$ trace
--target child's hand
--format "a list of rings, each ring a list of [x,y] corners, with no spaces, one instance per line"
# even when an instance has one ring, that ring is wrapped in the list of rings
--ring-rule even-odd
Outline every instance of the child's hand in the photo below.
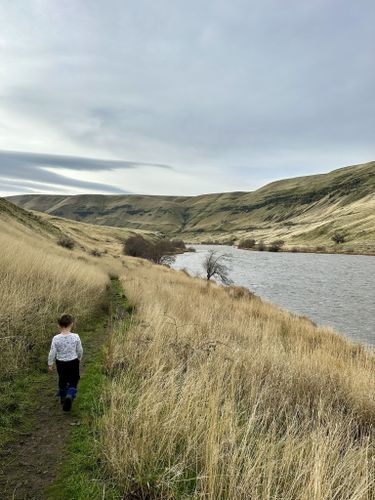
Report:
[[[53,373],[54,367],[53,365],[49,365],[48,368],[48,369],[51,373],[52,371]]]

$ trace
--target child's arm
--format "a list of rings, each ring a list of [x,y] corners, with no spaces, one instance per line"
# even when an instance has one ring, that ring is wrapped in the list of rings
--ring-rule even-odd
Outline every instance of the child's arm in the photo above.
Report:
[[[51,345],[50,351],[48,357],[48,365],[50,370],[52,370],[53,365],[55,361],[57,352],[56,349],[56,347],[54,339],[53,338]]]
[[[81,341],[79,337],[78,336],[78,340],[76,350],[77,356],[79,360],[81,360],[83,355],[83,350]]]

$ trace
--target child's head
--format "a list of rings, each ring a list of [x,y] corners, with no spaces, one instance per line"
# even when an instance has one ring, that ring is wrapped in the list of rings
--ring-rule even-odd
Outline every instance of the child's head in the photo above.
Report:
[[[63,329],[67,329],[72,326],[74,322],[74,318],[71,315],[67,314],[63,314],[58,320],[58,325]]]

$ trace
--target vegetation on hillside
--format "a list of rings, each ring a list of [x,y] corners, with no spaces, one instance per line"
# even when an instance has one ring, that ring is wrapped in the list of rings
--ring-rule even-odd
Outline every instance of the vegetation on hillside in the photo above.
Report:
[[[4,379],[11,376],[28,363],[34,352],[46,347],[56,326],[57,317],[64,311],[70,311],[81,322],[100,307],[108,280],[108,274],[103,270],[82,260],[73,259],[56,249],[50,242],[25,235],[21,238],[1,231],[0,240],[1,249],[0,270],[0,318],[0,337],[2,361],[0,371],[0,378]]]
[[[109,196],[101,195],[62,196],[40,195],[25,195],[12,198],[20,206],[86,222],[162,232],[170,237],[181,235],[186,241],[197,242],[212,240],[220,243],[254,238],[258,241],[263,240],[267,245],[276,240],[285,240],[286,248],[297,245],[313,247],[318,245],[335,246],[332,239],[336,233],[345,233],[345,244],[364,252],[375,248],[375,161],[366,164],[343,168],[329,173],[274,182],[251,193],[241,192],[213,194],[189,197],[124,195]]]
[[[332,498],[371,500],[375,484],[375,402],[371,396],[375,393],[375,359],[373,353],[351,343],[330,330],[315,327],[307,320],[281,311],[249,294],[232,287],[225,288],[141,261],[129,259],[122,283],[135,312],[131,323],[116,327],[108,353],[107,370],[113,376],[104,398],[108,409],[101,422],[102,459],[105,467],[124,494],[138,498],[247,498],[317,499]]]
[[[124,242],[123,253],[128,256],[137,257],[149,260],[157,264],[171,265],[175,259],[175,254],[185,250],[186,246],[182,240],[177,240],[177,241],[165,239],[160,239],[153,241],[147,240],[140,235],[136,235],[129,238]]]
[[[79,324],[104,306],[110,271],[119,273],[129,302],[114,312],[116,319],[102,368],[98,356],[90,366],[86,383],[87,393],[82,399],[82,412],[89,412],[94,400],[97,407],[74,432],[65,471],[76,471],[67,483],[70,492],[78,492],[84,499],[101,486],[92,479],[102,478],[125,498],[237,498],[325,499],[330,498],[372,500],[375,482],[375,357],[372,351],[354,344],[328,329],[316,328],[309,320],[292,315],[263,302],[245,289],[231,286],[225,287],[156,265],[148,261],[122,255],[123,230],[32,215],[5,202],[0,207],[0,266],[1,366],[0,371],[1,437],[9,439],[11,427],[20,422],[11,416],[20,404],[19,395],[14,393],[20,374],[27,370],[42,370],[40,354],[46,355],[57,316],[64,310],[76,314]],[[62,236],[74,239],[74,247],[67,248],[57,243]],[[26,385],[21,394],[34,393],[37,388]],[[102,392],[102,405],[98,404],[98,386]],[[117,289],[115,294],[123,301],[122,291]]]

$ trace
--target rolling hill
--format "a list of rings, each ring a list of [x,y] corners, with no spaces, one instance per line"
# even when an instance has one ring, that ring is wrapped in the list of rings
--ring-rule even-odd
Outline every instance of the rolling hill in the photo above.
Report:
[[[94,225],[61,218],[42,213],[35,213],[19,207],[4,198],[0,198],[0,235],[7,235],[15,237],[21,240],[29,239],[31,246],[38,245],[38,240],[43,245],[47,244],[55,246],[60,239],[68,237],[74,241],[75,245],[75,253],[79,254],[85,252],[90,254],[93,250],[97,250],[102,253],[117,257],[122,254],[123,241],[135,234],[141,234],[148,239],[154,239],[156,235],[150,232],[138,230],[131,230],[123,228]]]
[[[348,245],[375,246],[375,161],[364,164],[346,167],[324,174],[301,177],[274,182],[252,192],[240,192],[209,194],[189,197],[136,195],[80,195],[72,196],[50,195],[24,195],[12,197],[12,202],[25,209],[43,212],[52,215],[89,223],[161,232],[170,236],[181,236],[188,241],[214,240],[219,242],[231,239],[238,240],[247,236],[268,241],[281,238],[291,245],[326,245],[331,243],[331,237],[337,229],[346,233]]]

